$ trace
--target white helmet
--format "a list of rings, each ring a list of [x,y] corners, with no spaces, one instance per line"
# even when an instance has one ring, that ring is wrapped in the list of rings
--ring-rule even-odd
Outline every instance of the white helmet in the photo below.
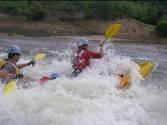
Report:
[[[13,46],[9,47],[8,51],[8,55],[10,53],[12,53],[15,54],[13,53],[17,54],[21,54],[21,48],[20,47],[16,45],[11,45]]]
[[[88,46],[88,40],[85,38],[81,38],[83,39],[79,39],[79,41],[77,45],[79,46],[77,47],[80,47],[86,45]]]

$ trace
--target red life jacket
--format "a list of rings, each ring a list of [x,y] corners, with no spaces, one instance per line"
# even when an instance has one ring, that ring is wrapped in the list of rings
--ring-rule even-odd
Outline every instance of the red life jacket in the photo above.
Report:
[[[89,66],[90,62],[90,59],[93,58],[100,58],[103,56],[99,53],[90,51],[91,50],[84,49],[82,50],[78,50],[77,53],[75,53],[74,57],[75,55],[73,62],[73,68],[82,70],[88,66]]]

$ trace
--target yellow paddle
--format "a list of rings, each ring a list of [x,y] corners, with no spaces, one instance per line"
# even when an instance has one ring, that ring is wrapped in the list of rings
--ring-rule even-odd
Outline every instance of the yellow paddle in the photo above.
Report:
[[[121,26],[121,24],[113,24],[111,25],[107,28],[107,29],[105,33],[106,39],[103,41],[102,46],[103,46],[106,41],[110,39],[112,38],[110,37],[114,37],[112,36],[116,35],[116,33],[120,30]]]
[[[106,38],[110,38],[116,34],[119,30],[121,28],[121,24],[112,24],[114,25],[110,25],[107,29],[105,34]]]
[[[44,53],[38,53],[33,56],[35,59],[42,59],[47,55]]]
[[[15,90],[15,87],[17,80],[13,79],[14,80],[9,81],[5,86],[3,89],[3,93],[8,93]]]
[[[153,68],[153,63],[149,61],[145,61],[145,62],[139,64],[140,69],[139,70],[139,71],[143,78],[144,77],[145,78],[150,72]]]
[[[18,78],[17,80],[15,79],[11,79],[13,80],[9,81],[3,89],[3,93],[8,93],[14,90],[15,88],[16,82],[17,84]],[[35,54],[33,57],[36,59],[42,59],[47,56],[46,55],[45,53],[37,53],[39,54]]]

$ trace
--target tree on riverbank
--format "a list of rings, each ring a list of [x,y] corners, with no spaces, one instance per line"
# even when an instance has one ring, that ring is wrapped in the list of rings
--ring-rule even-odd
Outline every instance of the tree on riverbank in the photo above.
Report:
[[[41,20],[45,18],[47,16],[54,17],[58,17],[56,18],[64,20],[85,19],[100,19],[104,20],[120,18],[129,17],[137,19],[145,23],[156,25],[161,19],[166,19],[167,15],[167,11],[166,7],[167,5],[167,1],[137,1],[139,0],[131,1],[33,1],[29,0],[27,1],[0,1],[0,11],[1,13],[5,13],[11,15],[24,16],[31,20]]]

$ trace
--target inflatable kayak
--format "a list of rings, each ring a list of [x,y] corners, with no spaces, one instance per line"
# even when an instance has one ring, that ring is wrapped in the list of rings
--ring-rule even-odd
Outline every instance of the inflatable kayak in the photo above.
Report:
[[[139,65],[139,72],[143,78],[146,78],[153,68],[153,64],[151,62],[147,61],[144,62],[137,65]],[[127,75],[121,76],[119,76],[119,85],[120,83],[119,88],[127,88],[131,85],[131,81],[132,77],[128,74]]]
[[[9,93],[13,91],[16,91],[17,87],[16,88],[16,84],[18,80],[19,79],[15,80],[17,79],[14,79],[10,81],[4,86],[3,91],[3,93]],[[41,85],[42,85],[48,82],[48,80],[53,80],[59,78],[59,74],[57,73],[52,73],[52,74],[48,76],[44,76],[39,79],[35,80],[33,81],[35,81]]]
[[[150,62],[144,62],[139,64],[138,64],[140,68],[139,67],[139,71],[143,78],[144,78],[149,74],[153,67],[153,64]],[[131,84],[131,79],[132,79],[130,75],[126,75],[122,76],[119,76],[119,80],[120,86],[119,88],[128,88]],[[13,88],[15,88],[15,83],[16,85],[17,80],[12,80],[3,88],[3,92],[6,93],[8,93],[14,90],[17,90]],[[48,82],[46,81],[50,80],[50,77],[49,76],[45,76],[41,77],[38,81],[37,79],[37,82],[42,85],[46,83]],[[59,74],[55,73],[54,73],[52,77],[56,77],[53,79],[59,78]]]

